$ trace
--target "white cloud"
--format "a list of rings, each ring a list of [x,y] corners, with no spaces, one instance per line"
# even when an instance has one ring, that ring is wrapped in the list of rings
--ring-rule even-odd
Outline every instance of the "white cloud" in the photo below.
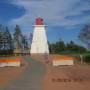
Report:
[[[65,17],[70,16],[74,16],[72,15],[76,16],[84,14],[83,13],[83,11],[88,10],[90,10],[90,7],[87,1],[87,0],[86,1],[86,2],[82,0],[25,0],[27,1],[23,0],[13,0],[12,4],[17,4],[15,5],[23,6],[25,8],[26,12],[22,17],[15,19],[11,20],[10,24],[20,24],[22,25],[33,24],[36,17],[40,17],[39,16],[44,18],[46,23],[49,25],[54,25],[65,26],[69,26],[81,24],[89,22],[87,21],[89,20],[90,22],[90,17],[84,16],[84,18],[79,20],[75,20],[75,19],[70,20]]]

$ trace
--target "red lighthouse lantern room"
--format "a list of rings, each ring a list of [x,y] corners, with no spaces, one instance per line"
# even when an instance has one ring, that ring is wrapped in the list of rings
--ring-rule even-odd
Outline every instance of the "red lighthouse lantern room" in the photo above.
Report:
[[[36,19],[36,25],[43,25],[44,24],[43,19],[39,17],[39,18]]]

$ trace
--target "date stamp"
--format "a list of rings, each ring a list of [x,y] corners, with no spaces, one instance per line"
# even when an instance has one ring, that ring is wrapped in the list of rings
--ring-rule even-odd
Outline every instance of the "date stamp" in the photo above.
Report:
[[[83,82],[83,79],[79,78],[70,79],[64,78],[52,78],[52,82]]]

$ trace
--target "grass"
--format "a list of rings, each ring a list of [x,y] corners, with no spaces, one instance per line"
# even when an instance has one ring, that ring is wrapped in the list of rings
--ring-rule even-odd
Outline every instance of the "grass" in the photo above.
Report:
[[[90,56],[90,52],[81,52],[83,53],[78,52],[74,52],[72,53],[68,53],[66,54],[66,53],[62,55],[67,55],[76,56],[81,56],[79,55],[86,56]]]
[[[90,64],[90,51],[88,52],[80,52],[82,53],[78,52],[76,52],[64,53],[60,55],[67,55],[75,57],[78,63],[78,60],[80,63],[82,59],[83,61],[83,63]],[[80,55],[81,55],[81,56],[80,57]]]

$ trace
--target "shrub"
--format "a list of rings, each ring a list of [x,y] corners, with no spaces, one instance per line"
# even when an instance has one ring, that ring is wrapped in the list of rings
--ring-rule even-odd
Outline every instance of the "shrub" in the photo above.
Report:
[[[84,58],[84,62],[89,63],[90,63],[90,56],[85,56]]]

